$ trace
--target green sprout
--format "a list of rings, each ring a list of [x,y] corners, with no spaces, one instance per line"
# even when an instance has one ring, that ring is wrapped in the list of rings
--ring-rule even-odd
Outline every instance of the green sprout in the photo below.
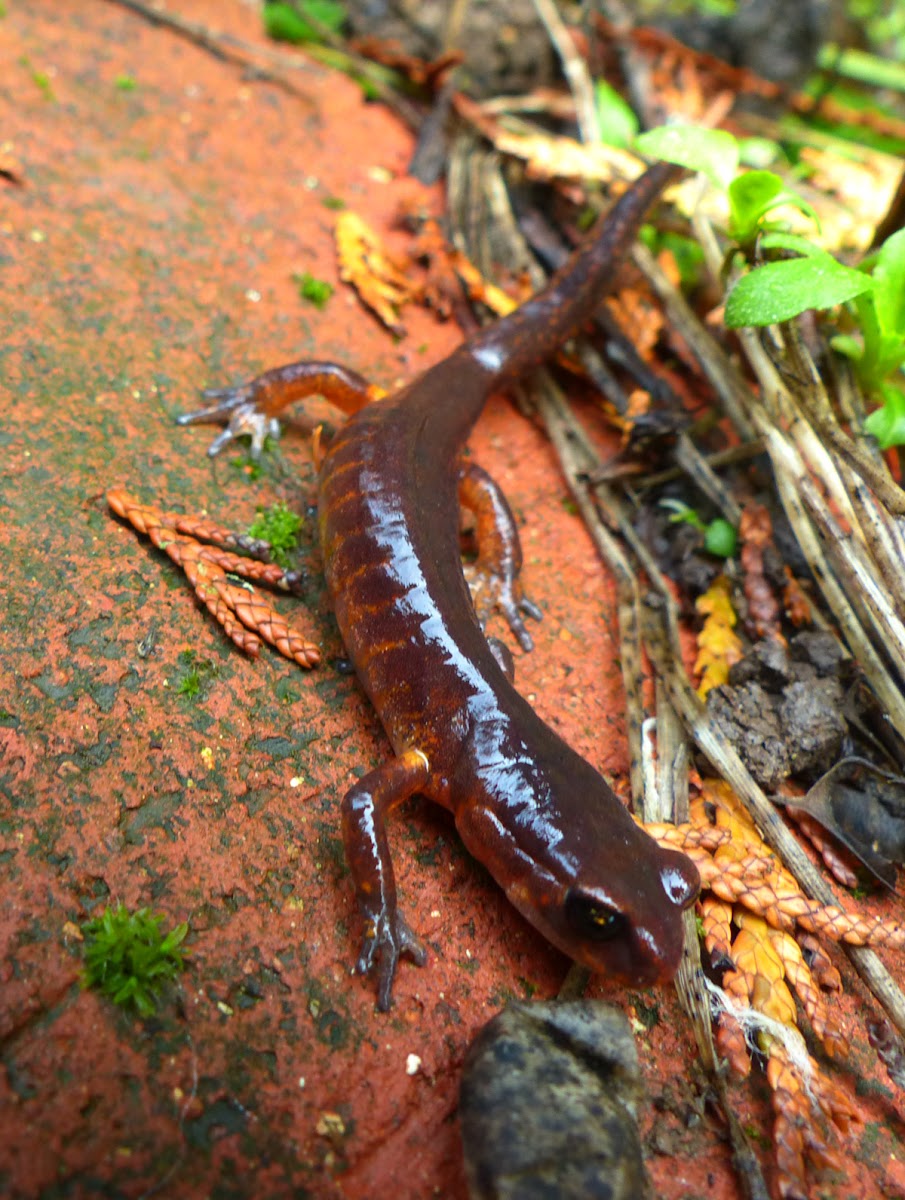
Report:
[[[307,272],[294,274],[293,278],[298,286],[301,297],[320,310],[324,309],[334,291],[333,285],[326,281],[319,279]]]
[[[180,680],[177,686],[177,693],[184,696],[188,699],[193,700],[200,694],[201,688],[201,675],[197,668],[192,667],[188,670]]]
[[[881,449],[905,444],[905,379],[902,374],[905,363],[905,230],[899,230],[885,241],[872,261],[871,290],[857,296],[854,302],[861,335],[860,340],[848,335],[839,335],[832,340],[832,348],[850,358],[857,377],[866,394],[880,400],[881,404],[865,421],[865,430],[876,438]]]
[[[47,101],[54,101],[55,97],[50,76],[47,72],[35,68],[27,55],[22,55],[18,60],[20,65],[29,71],[32,82],[39,90]]]
[[[672,510],[669,519],[671,523],[687,523],[704,533],[704,549],[715,557],[726,558],[732,557],[736,553],[738,539],[736,530],[732,524],[723,518],[717,518],[708,523],[704,522],[697,512],[684,502],[676,499],[665,499],[660,502],[661,507]]]
[[[639,127],[638,119],[633,109],[624,99],[606,80],[601,78],[594,81],[595,100],[603,139],[607,144],[621,148],[630,146],[638,133]]]
[[[736,176],[727,188],[730,212],[728,234],[743,249],[751,248],[758,237],[777,228],[776,223],[767,220],[767,214],[780,207],[789,206],[796,208],[819,225],[816,212],[810,204],[796,193],[787,188],[782,178],[774,172],[766,170],[751,170]]]
[[[141,1018],[155,1015],[160,989],[176,978],[184,966],[184,952],[181,945],[188,931],[188,925],[182,922],[165,935],[161,928],[164,917],[145,908],[131,912],[121,903],[117,908],[107,908],[101,917],[93,919],[82,926],[85,939],[85,955],[84,986],[96,989],[120,1007],[135,1010]]]
[[[179,658],[180,675],[176,687],[176,692],[191,701],[195,700],[200,694],[206,679],[209,679],[213,672],[212,664],[207,660],[199,658],[194,650],[185,650],[180,653]]]
[[[284,567],[289,566],[289,555],[297,547],[299,530],[302,526],[302,519],[284,503],[278,502],[267,509],[258,508],[256,518],[247,531],[250,537],[263,540],[269,544],[273,561]]]

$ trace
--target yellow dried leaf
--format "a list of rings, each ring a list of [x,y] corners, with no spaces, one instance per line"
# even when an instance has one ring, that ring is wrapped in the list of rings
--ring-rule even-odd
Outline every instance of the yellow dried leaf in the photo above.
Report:
[[[493,139],[499,152],[524,160],[528,177],[546,180],[561,178],[588,181],[609,182],[619,176],[632,180],[643,171],[643,164],[633,155],[601,143],[593,145],[580,143],[566,136],[514,133],[501,126]]]
[[[466,256],[458,251],[452,251],[450,257],[453,267],[464,285],[471,300],[481,302],[497,316],[505,316],[516,308],[520,302],[510,296],[501,288],[490,282]]]
[[[727,682],[730,667],[742,657],[742,643],[734,632],[737,616],[732,605],[728,582],[724,576],[719,576],[710,588],[696,600],[696,610],[706,618],[697,639],[698,653],[694,666],[695,672],[700,674],[700,682],[697,691],[703,700],[710,690]]]
[[[400,335],[405,331],[398,319],[399,309],[420,294],[420,285],[411,282],[407,274],[407,264],[392,257],[374,230],[356,214],[346,211],[338,215],[335,230],[335,239],[341,280],[352,284],[361,299],[390,331]]]

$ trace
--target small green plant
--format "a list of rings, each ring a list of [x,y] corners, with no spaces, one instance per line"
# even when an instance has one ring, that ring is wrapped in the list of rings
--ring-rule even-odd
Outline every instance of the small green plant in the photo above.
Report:
[[[738,143],[727,133],[693,127],[663,127],[638,137],[636,145],[645,152],[706,173],[717,185],[726,188],[730,208],[729,233],[750,261],[756,247],[768,260],[740,277],[727,297],[724,318],[728,328],[769,325],[794,318],[809,309],[823,310],[845,304],[852,307],[859,329],[834,337],[832,346],[850,359],[864,393],[880,404],[865,421],[865,428],[884,450],[905,442],[905,230],[893,234],[862,269],[849,268],[804,237],[781,231],[768,216],[776,207],[792,205],[816,221],[814,210],[771,171],[755,170],[735,177],[739,156]]]
[[[85,942],[85,968],[83,978],[86,987],[95,988],[120,1007],[133,1010],[143,1017],[154,1016],[161,987],[175,979],[184,966],[184,951],[180,948],[188,931],[187,923],[179,924],[165,935],[162,931],[163,916],[144,908],[131,912],[121,903],[117,908],[107,908],[101,917],[93,919],[82,926]]]
[[[201,688],[201,676],[199,671],[195,668],[190,668],[182,677],[177,686],[177,693],[184,696],[188,699],[193,700],[200,694]]]
[[[905,444],[905,381],[902,370],[905,359],[905,230],[900,230],[889,237],[872,260],[871,290],[860,294],[854,302],[861,334],[860,340],[846,333],[832,339],[833,348],[848,357],[863,389],[870,396],[881,401],[881,405],[866,420],[865,429],[876,438],[881,449]]]
[[[244,474],[248,482],[257,482],[260,478],[263,472],[263,468],[259,459],[255,459],[249,454],[237,456],[230,460],[230,465],[236,470]],[[268,450],[267,439],[265,438],[264,452]]]
[[[185,650],[180,653],[179,660],[180,675],[176,684],[176,692],[191,701],[195,700],[201,693],[206,680],[210,678],[213,671],[211,662],[199,658],[194,650]]]
[[[334,291],[333,285],[326,281],[319,279],[307,272],[293,275],[294,280],[298,286],[301,297],[320,310],[325,308]]]
[[[764,326],[791,319],[809,309],[823,310],[845,303],[872,289],[871,278],[862,271],[844,266],[830,254],[800,236],[775,232],[763,236],[759,244],[765,253],[776,251],[792,252],[798,256],[764,263],[739,278],[726,299],[725,322],[727,327]]]
[[[832,255],[802,237],[785,232],[768,216],[781,206],[793,206],[816,220],[813,207],[786,186],[780,175],[762,169],[737,175],[740,153],[739,141],[724,131],[688,126],[668,126],[650,131],[637,139],[636,147],[643,152],[700,171],[726,191],[729,205],[729,234],[749,260],[756,244],[765,253],[792,253],[796,257],[767,262],[739,278],[726,299],[725,318],[726,327],[764,326],[794,317],[809,309],[823,309],[842,304],[872,289],[872,281],[863,272],[840,264]]]
[[[298,545],[298,534],[302,526],[302,519],[284,503],[278,502],[267,509],[258,508],[256,519],[247,530],[249,536],[264,540],[269,544],[273,561],[284,567],[289,566],[289,555]]]
[[[117,91],[124,92],[132,92],[136,90],[138,85],[137,82],[133,76],[123,74],[116,77],[114,84]]]
[[[704,550],[717,557],[728,558],[735,554],[737,547],[737,532],[733,525],[723,518],[717,518],[708,523],[704,522],[697,512],[684,502],[676,499],[668,499],[660,501],[661,507],[671,510],[670,523],[688,523],[704,533]]]

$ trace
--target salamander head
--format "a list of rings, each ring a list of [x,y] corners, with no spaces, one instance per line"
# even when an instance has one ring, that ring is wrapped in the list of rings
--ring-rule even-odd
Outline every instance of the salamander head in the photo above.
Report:
[[[686,855],[662,847],[637,826],[605,780],[545,727],[532,730],[541,750],[529,757],[518,744],[514,753],[497,731],[492,743],[497,755],[477,756],[483,770],[459,782],[459,793],[468,798],[455,807],[457,827],[467,847],[490,871],[513,904],[545,937],[576,961],[612,979],[637,986],[672,980],[680,964],[684,937],[684,911],[694,903],[701,885],[698,870]]]
[[[545,872],[534,871],[530,888],[515,880],[506,890],[510,900],[549,940],[576,961],[609,978],[635,987],[672,980],[680,963],[684,937],[683,911],[693,904],[701,887],[697,869],[685,855],[661,848],[638,829],[638,856],[623,862],[620,870],[592,881],[584,869],[573,882],[560,881]]]
[[[684,854],[664,849],[634,824],[621,806],[610,815],[608,833],[602,838],[583,839],[579,854],[546,853],[536,842],[527,855],[523,841],[518,855],[507,855],[507,870],[495,875],[512,903],[539,931],[574,960],[611,979],[637,987],[672,980],[681,960],[684,937],[683,912],[693,904],[701,887],[697,868]],[[495,865],[485,856],[492,871]]]

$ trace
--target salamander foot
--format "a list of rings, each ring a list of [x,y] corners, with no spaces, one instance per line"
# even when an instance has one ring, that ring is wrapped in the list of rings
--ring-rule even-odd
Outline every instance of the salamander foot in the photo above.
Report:
[[[425,966],[427,959],[427,951],[421,939],[414,933],[401,915],[396,913],[381,913],[376,920],[369,920],[355,972],[359,974],[369,973],[376,968],[377,992],[377,1007],[381,1012],[390,1009],[392,988],[399,959],[402,954],[406,954],[419,966]]]
[[[247,383],[231,387],[205,390],[202,395],[205,400],[213,402],[205,407],[179,416],[176,422],[181,425],[226,422],[226,426],[212,441],[206,453],[213,458],[230,442],[240,436],[249,436],[251,440],[251,454],[253,458],[260,458],[266,437],[278,438],[280,433],[279,420],[263,411],[263,403],[268,392],[262,376]]]

